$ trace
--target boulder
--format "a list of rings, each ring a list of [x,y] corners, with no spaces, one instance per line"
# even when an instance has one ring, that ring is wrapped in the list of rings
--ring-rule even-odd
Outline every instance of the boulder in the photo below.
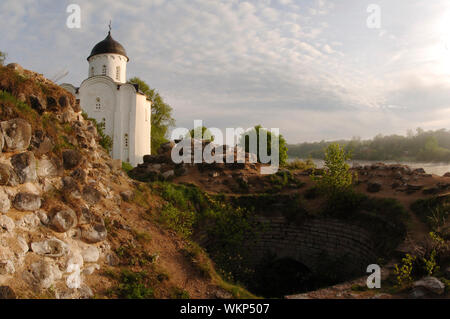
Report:
[[[11,167],[8,165],[1,163],[0,164],[0,185],[3,186],[8,184],[9,180],[10,180],[12,167]]]
[[[0,299],[16,299],[16,295],[14,291],[11,287],[7,286],[0,286]]]
[[[74,150],[68,149],[70,150],[65,150],[62,155],[63,157],[63,163],[64,169],[68,169],[69,170],[74,168],[78,166],[82,160],[82,156],[80,152],[76,150]]]
[[[107,238],[107,231],[105,226],[103,222],[97,222],[89,225],[85,225],[85,226],[81,228],[81,237],[85,242],[90,243],[95,243],[103,241]]]
[[[174,170],[169,170],[163,173],[162,174],[163,178],[167,180],[168,179],[172,178],[175,175]]]
[[[416,168],[418,169],[414,169],[412,173],[415,174],[426,174],[425,170],[422,168]]]
[[[444,293],[445,289],[445,285],[438,279],[436,277],[428,276],[429,277],[425,277],[420,280],[413,283],[413,287],[416,288],[422,288],[428,291],[437,295],[441,295]]]
[[[31,107],[36,110],[39,114],[41,114],[45,111],[47,107],[47,103],[39,96],[34,95],[30,95],[29,98],[29,102]]]
[[[13,201],[13,205],[17,210],[24,211],[33,211],[38,210],[41,206],[41,199],[39,195],[23,192],[19,192],[15,197]]]
[[[57,265],[52,262],[45,259],[39,261],[31,264],[31,272],[37,285],[45,289],[49,288],[53,285],[55,281],[62,278],[62,274]]]
[[[61,257],[67,255],[69,249],[67,244],[60,240],[56,238],[52,238],[39,242],[34,242],[30,245],[33,252],[39,255],[56,258]]]
[[[55,177],[59,176],[60,173],[58,168],[56,164],[50,159],[46,158],[43,158],[37,161],[37,176],[42,178],[49,177]]]
[[[21,151],[25,150],[29,147],[31,138],[32,130],[31,125],[26,121],[22,119],[18,118],[7,121],[0,122],[0,127],[4,138],[6,151]]]
[[[133,199],[134,195],[134,192],[130,190],[125,190],[127,191],[122,191],[120,194],[121,197],[124,201],[129,202]]]
[[[40,222],[44,225],[48,225],[50,221],[49,217],[48,216],[47,212],[41,209],[39,209],[39,210],[35,212],[37,217],[39,218]]]
[[[15,224],[13,220],[9,217],[5,215],[0,215],[0,233],[3,231],[11,232],[14,230],[15,226]]]
[[[450,172],[448,172],[444,174],[443,177],[450,177]]]
[[[100,257],[100,254],[98,248],[94,246],[88,246],[88,247],[82,250],[81,254],[83,258],[84,262],[89,263],[93,263],[97,262]]]
[[[94,205],[100,201],[102,195],[101,194],[97,189],[92,186],[88,186],[84,187],[82,192],[82,196],[85,201],[91,205]]]
[[[37,169],[35,157],[33,152],[28,151],[11,156],[11,163],[19,179],[19,183],[34,182],[37,180]]]
[[[5,213],[10,209],[11,205],[11,204],[10,200],[8,196],[3,190],[4,189],[0,189],[0,211],[1,213]]]
[[[14,263],[10,260],[0,260],[0,275],[7,275],[14,274],[15,272],[15,268]]]
[[[61,232],[65,232],[74,227],[78,224],[77,215],[72,209],[68,208],[66,209],[60,210],[56,212],[53,216],[51,220],[51,224],[56,231]]]
[[[87,174],[86,173],[82,168],[77,168],[75,169],[74,169],[71,175],[72,178],[80,183],[85,183]]]

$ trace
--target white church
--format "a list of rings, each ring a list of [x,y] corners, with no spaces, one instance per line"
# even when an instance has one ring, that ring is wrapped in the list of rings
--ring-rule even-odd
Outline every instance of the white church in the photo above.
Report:
[[[60,85],[75,96],[83,111],[87,113],[90,118],[94,118],[99,123],[104,123],[105,133],[113,139],[112,157],[130,163],[135,166],[143,161],[143,156],[151,152],[151,101],[138,89],[137,85],[126,83],[126,69],[129,59],[123,46],[112,38],[110,29],[106,38],[95,45],[87,59],[89,63],[88,77],[78,87],[65,83]]]

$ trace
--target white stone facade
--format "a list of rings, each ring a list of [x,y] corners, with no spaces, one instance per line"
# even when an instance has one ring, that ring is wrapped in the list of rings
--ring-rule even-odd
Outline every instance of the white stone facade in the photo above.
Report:
[[[112,53],[101,53],[89,57],[89,69],[88,78],[82,82],[79,89],[70,84],[62,84],[61,86],[75,95],[83,111],[87,113],[90,118],[96,119],[98,123],[105,123],[105,133],[113,139],[112,157],[127,162],[135,166],[143,161],[143,155],[150,154],[151,148],[151,103],[144,94],[140,93],[135,86],[126,82],[126,66],[129,59],[124,55]]]

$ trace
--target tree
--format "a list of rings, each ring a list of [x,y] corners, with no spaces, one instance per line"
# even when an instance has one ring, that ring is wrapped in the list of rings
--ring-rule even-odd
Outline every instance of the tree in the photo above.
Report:
[[[259,145],[260,131],[262,130],[266,131],[267,135],[267,155],[271,157],[272,151],[272,146],[271,142],[272,138],[279,138],[279,145],[278,150],[273,150],[279,153],[279,165],[284,165],[286,162],[288,157],[287,152],[287,148],[286,141],[282,135],[277,136],[273,134],[269,131],[265,129],[260,125],[256,125],[253,129],[242,134],[239,145],[243,146],[246,152],[249,152],[250,148],[249,142],[250,140],[250,134],[256,133],[257,147],[257,159],[260,163],[260,154]]]
[[[320,177],[314,176],[312,177],[318,184],[319,189],[329,196],[332,196],[350,189],[353,181],[353,175],[346,161],[350,159],[350,153],[345,151],[339,144],[333,143],[328,146],[325,151],[325,169],[323,175]]]
[[[0,65],[3,65],[5,60],[6,60],[7,54],[4,52],[0,51]]]
[[[214,141],[214,137],[212,134],[206,127],[202,126],[202,127],[199,126],[194,129],[190,130],[189,134],[191,138],[194,138],[196,133],[198,135],[204,140],[206,140],[212,142]],[[201,133],[200,131],[201,128]]]
[[[152,102],[151,123],[151,146],[152,154],[156,153],[160,146],[162,144],[168,141],[167,137],[168,129],[175,125],[175,121],[172,117],[172,107],[168,104],[167,104],[156,90],[149,87],[149,85],[138,77],[132,77],[128,82],[133,84],[137,84],[139,88],[147,97]]]

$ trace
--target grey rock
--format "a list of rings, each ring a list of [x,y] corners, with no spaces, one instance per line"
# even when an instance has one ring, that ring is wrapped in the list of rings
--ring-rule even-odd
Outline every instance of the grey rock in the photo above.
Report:
[[[7,185],[10,179],[12,167],[11,167],[8,165],[1,163],[0,164],[0,185]]]
[[[102,195],[101,194],[97,189],[91,186],[87,186],[83,188],[82,196],[85,201],[91,205],[94,205],[100,201]]]
[[[11,232],[14,230],[15,226],[15,224],[13,220],[9,217],[5,215],[0,215],[0,232],[1,234],[2,230],[7,232]]]
[[[15,197],[13,201],[13,205],[17,210],[24,211],[33,211],[38,210],[41,206],[41,199],[39,195],[31,194],[32,193],[19,192]]]
[[[80,152],[76,150],[65,150],[62,155],[63,157],[63,165],[65,169],[72,169],[78,166],[82,160],[82,156]]]
[[[162,176],[165,178],[163,179],[168,179],[174,176],[175,175],[174,170],[169,170],[163,173],[162,172]]]
[[[35,157],[33,152],[24,152],[19,154],[13,155],[11,158],[11,163],[19,179],[19,183],[34,182],[37,180],[37,173],[36,169],[37,169]]]
[[[7,121],[1,122],[0,127],[4,138],[5,144],[4,148],[8,151],[21,151],[25,150],[29,147],[31,138],[32,131],[31,126],[28,122],[22,119],[17,118]]]
[[[95,224],[86,226],[81,229],[81,237],[85,242],[90,243],[95,243],[103,241],[107,238],[107,232],[106,228],[103,223],[96,222]]]
[[[40,178],[47,177],[55,177],[59,176],[59,170],[57,166],[51,159],[43,158],[39,160],[38,159],[37,172],[37,176],[42,177]]]
[[[57,232],[65,232],[74,227],[78,224],[77,215],[72,209],[68,208],[56,212],[53,216],[51,220],[51,224]]]
[[[121,197],[124,201],[129,202],[133,199],[134,195],[134,192],[130,190],[125,190],[127,191],[122,191],[120,194]]]
[[[10,260],[0,260],[0,275],[7,275],[14,274],[15,272],[15,268],[14,263]]]
[[[93,263],[97,262],[100,257],[100,254],[98,248],[94,246],[89,246],[81,251],[81,254],[83,258],[83,261],[89,263]]]
[[[53,285],[55,281],[62,278],[62,274],[58,267],[53,263],[47,260],[43,259],[43,260],[36,262],[31,265],[31,271],[34,278],[38,286],[39,286],[45,289],[49,288]]]
[[[11,204],[10,200],[8,196],[3,190],[4,189],[0,189],[0,211],[1,213],[5,213],[10,210]]]
[[[59,257],[67,255],[67,254],[69,250],[68,245],[62,241],[56,238],[52,238],[39,242],[32,242],[31,247],[32,251],[39,255],[56,258]]]
[[[413,287],[418,287],[426,289],[426,290],[438,295],[442,295],[444,293],[445,289],[445,285],[438,279],[436,277],[428,276],[429,277],[425,277],[420,280],[413,283]]]

